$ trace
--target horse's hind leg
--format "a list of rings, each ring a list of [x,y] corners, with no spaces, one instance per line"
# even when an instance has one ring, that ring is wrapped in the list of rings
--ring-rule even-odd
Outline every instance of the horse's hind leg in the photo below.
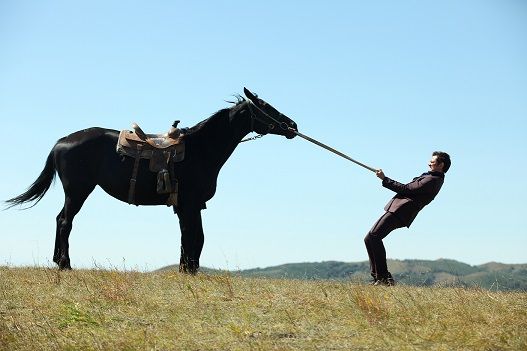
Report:
[[[57,263],[58,264],[59,263],[60,255],[60,224],[63,218],[64,214],[64,207],[63,207],[60,213],[57,215],[56,220],[56,233],[54,251],[53,258],[53,262]]]
[[[59,269],[71,269],[69,253],[69,237],[72,227],[73,220],[75,216],[80,210],[84,202],[91,192],[95,188],[95,184],[89,191],[84,191],[83,193],[71,194],[66,193],[65,202],[64,207],[57,217],[57,226],[55,250],[53,260],[59,265]]]

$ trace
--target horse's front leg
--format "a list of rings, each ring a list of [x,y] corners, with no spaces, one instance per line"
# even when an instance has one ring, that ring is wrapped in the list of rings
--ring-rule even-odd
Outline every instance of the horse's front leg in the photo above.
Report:
[[[181,256],[180,260],[179,271],[185,273],[196,274],[199,267],[199,260],[204,242],[204,236],[200,209],[193,209],[191,210],[181,210],[177,213],[179,218],[181,233]]]

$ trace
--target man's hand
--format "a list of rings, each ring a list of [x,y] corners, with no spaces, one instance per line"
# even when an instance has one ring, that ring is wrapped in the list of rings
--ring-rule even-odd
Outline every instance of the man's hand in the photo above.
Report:
[[[376,176],[382,180],[384,180],[385,176],[385,175],[382,170],[383,169],[378,169],[380,170],[376,170]]]

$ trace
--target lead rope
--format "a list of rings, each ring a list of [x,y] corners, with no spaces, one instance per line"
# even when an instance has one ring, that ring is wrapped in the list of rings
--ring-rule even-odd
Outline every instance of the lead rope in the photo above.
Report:
[[[378,171],[376,169],[358,161],[339,151],[314,139],[307,136],[291,128],[289,128],[290,131],[303,138],[317,145],[346,159],[352,162],[373,172],[374,172]]]
[[[309,141],[314,144],[338,155],[372,172],[376,173],[377,169],[376,169],[356,160],[345,154],[317,140],[307,136],[290,127],[289,128],[285,122],[280,122],[274,118],[270,116],[249,100],[247,100],[249,105],[248,105],[251,112],[252,124],[254,121],[254,116],[251,108],[251,104],[267,117],[278,124],[282,129],[287,130],[299,136],[304,139]],[[259,135],[249,138],[242,140],[241,142],[249,141],[258,139],[264,136],[263,134],[259,134]]]

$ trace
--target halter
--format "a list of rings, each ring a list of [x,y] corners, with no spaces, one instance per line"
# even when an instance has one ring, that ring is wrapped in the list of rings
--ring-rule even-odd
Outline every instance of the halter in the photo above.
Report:
[[[251,131],[254,131],[254,120],[261,122],[263,124],[267,124],[267,122],[261,118],[253,111],[253,107],[263,114],[269,119],[274,122],[283,130],[289,130],[289,128],[285,122],[280,122],[275,118],[271,116],[260,108],[249,99],[246,100],[250,113],[251,123]],[[260,138],[264,136],[265,134],[258,134],[256,136],[244,139],[239,142],[243,142],[255,140]],[[275,125],[271,123],[272,124],[268,124],[268,129],[266,134],[272,130],[275,128]]]

